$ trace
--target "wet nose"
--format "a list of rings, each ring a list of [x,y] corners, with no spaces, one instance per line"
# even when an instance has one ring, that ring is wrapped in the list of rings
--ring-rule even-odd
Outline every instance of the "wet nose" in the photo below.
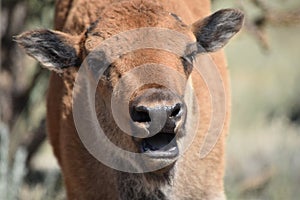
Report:
[[[164,117],[165,123],[162,128],[161,132],[173,133],[175,128],[178,121],[180,121],[183,114],[183,105],[180,99],[171,93],[165,91],[155,90],[156,91],[151,90],[138,97],[134,100],[130,109],[130,113],[131,117],[134,122],[143,123],[147,124],[158,119],[162,119],[162,116],[166,116]]]

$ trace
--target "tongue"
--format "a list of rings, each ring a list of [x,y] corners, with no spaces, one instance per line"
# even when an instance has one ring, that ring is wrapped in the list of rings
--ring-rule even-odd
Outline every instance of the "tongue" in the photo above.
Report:
[[[164,133],[159,133],[149,138],[146,138],[144,141],[144,150],[146,151],[148,150],[155,151],[163,149],[163,147],[165,151],[166,150],[172,147],[174,145],[168,145],[172,140],[175,136],[174,134]],[[166,145],[171,146],[168,148],[169,147],[164,148]]]

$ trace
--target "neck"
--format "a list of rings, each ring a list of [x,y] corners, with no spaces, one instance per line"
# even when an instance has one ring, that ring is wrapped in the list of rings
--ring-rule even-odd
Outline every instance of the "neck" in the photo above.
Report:
[[[117,180],[118,184],[119,198],[123,200],[136,200],[140,199],[147,200],[164,200],[171,199],[171,188],[173,180],[173,176],[168,173],[163,175],[157,175],[153,173],[140,174],[136,174],[121,172],[119,172]],[[160,179],[158,180],[152,180],[150,179]]]

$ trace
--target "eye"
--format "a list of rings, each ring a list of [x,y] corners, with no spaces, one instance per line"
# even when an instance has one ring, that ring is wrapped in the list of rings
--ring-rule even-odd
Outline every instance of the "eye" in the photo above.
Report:
[[[181,56],[181,61],[184,67],[184,70],[187,76],[192,72],[193,66],[193,58],[189,56],[183,56],[182,58]]]
[[[111,74],[112,64],[110,64],[104,72],[102,76],[108,81],[110,80]]]
[[[193,60],[193,57],[191,56],[184,56],[180,58],[184,61],[182,62],[187,62],[191,64],[192,64]]]

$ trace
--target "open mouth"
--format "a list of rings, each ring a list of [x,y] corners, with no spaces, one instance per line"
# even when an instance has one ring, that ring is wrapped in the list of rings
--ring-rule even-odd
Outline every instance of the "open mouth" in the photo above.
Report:
[[[178,156],[179,152],[178,147],[174,133],[166,133],[160,132],[153,136],[148,138],[143,139],[141,143],[141,152],[150,157],[157,158],[174,158]]]

